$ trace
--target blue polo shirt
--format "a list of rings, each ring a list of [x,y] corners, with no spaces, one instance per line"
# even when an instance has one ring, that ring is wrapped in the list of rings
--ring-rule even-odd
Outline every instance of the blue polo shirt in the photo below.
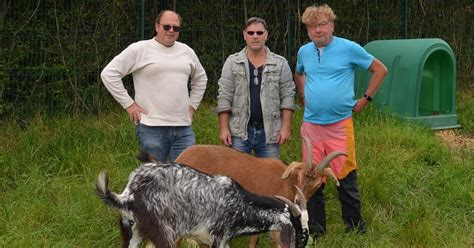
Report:
[[[342,38],[334,36],[332,42],[321,50],[317,50],[315,43],[311,42],[304,45],[298,51],[296,67],[296,73],[301,74],[305,74],[306,79],[304,91],[305,97],[305,102],[304,121],[322,125],[335,123],[351,116],[352,110],[356,103],[354,96],[354,83],[355,71],[357,67],[368,69],[373,61],[374,57],[368,53],[365,49],[355,42]]]

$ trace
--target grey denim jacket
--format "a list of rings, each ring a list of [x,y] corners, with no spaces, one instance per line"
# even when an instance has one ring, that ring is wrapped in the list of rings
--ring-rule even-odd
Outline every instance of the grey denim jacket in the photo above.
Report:
[[[264,122],[264,127],[266,139],[266,143],[276,143],[277,136],[281,126],[281,109],[288,109],[294,111],[296,107],[295,100],[295,85],[291,71],[287,61],[285,58],[272,52],[266,47],[266,56],[261,85],[260,97]],[[217,113],[230,112],[229,128],[232,136],[237,136],[245,140],[247,139],[247,125],[250,118],[250,103],[249,74],[247,54],[247,47],[240,51],[240,52],[230,55],[225,62],[218,84],[218,104],[216,109]]]

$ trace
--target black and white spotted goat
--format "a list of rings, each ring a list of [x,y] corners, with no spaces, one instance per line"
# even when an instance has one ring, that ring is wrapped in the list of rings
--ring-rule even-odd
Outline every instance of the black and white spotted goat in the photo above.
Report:
[[[281,247],[305,247],[308,237],[308,216],[306,208],[306,200],[302,192],[298,189],[296,204],[282,197],[275,198],[256,195],[247,191],[229,177],[210,175],[181,164],[171,163],[145,162],[131,173],[124,191],[119,196],[108,189],[108,177],[105,172],[101,172],[96,183],[96,193],[106,205],[118,209],[121,214],[122,247],[139,247],[144,239],[148,240],[157,247],[164,248],[174,247],[180,238],[191,238],[215,248],[229,247],[230,240],[243,235],[260,233],[272,230],[281,230]]]

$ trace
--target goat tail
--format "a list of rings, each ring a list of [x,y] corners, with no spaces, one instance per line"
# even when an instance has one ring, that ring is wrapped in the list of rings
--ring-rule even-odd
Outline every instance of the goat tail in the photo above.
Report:
[[[126,197],[118,195],[110,191],[108,187],[108,176],[106,172],[102,171],[99,175],[96,182],[96,194],[107,206],[121,210],[123,210],[127,209],[128,203]]]

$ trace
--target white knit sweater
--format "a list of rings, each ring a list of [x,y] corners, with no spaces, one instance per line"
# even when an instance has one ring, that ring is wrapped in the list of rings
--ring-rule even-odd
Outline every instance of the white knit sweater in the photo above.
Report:
[[[150,126],[191,126],[191,119],[189,115],[189,105],[196,110],[203,97],[207,82],[207,77],[205,71],[193,50],[185,44],[180,42],[175,42],[173,46],[167,47],[159,43],[154,39],[150,39],[131,44],[111,61],[102,71],[101,76],[104,85],[116,100],[121,104],[124,109],[132,105],[134,101],[149,113],[141,115],[141,123]],[[122,78],[132,73],[135,92],[135,100],[129,95],[123,83]],[[189,79],[191,91],[187,90]]]

